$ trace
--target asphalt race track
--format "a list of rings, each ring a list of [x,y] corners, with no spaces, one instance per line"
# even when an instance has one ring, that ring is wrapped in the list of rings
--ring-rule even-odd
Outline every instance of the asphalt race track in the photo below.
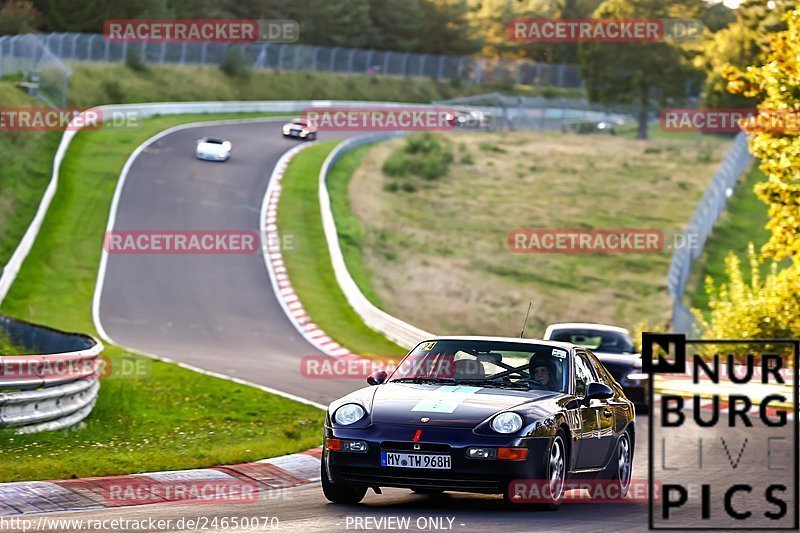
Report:
[[[162,356],[323,403],[363,385],[352,380],[307,382],[300,375],[300,357],[319,353],[294,329],[276,301],[261,254],[244,255],[109,255],[99,312],[103,327],[113,341],[129,348]],[[410,531],[501,531],[505,533],[535,531],[647,531],[648,509],[647,503],[569,503],[556,512],[536,512],[503,505],[501,497],[450,493],[438,496],[417,495],[406,490],[386,489],[381,496],[370,492],[361,505],[335,506],[325,500],[317,483],[244,505],[168,504],[24,516],[35,522],[40,517],[81,519],[171,519],[171,526],[160,531],[229,530],[211,526],[215,517],[277,517],[280,532],[319,532],[371,530],[398,530],[396,519],[410,516]],[[134,162],[122,191],[115,226],[115,230],[182,229],[237,229],[258,231],[260,207],[271,171],[280,156],[298,143],[281,137],[279,121],[238,125],[205,126],[171,133],[145,150]],[[233,155],[226,164],[203,162],[194,159],[195,140],[206,135],[225,137],[233,142]],[[633,479],[647,480],[647,416],[639,416]],[[693,470],[696,457],[679,453],[670,459],[676,468]],[[727,486],[733,476],[730,471],[708,472],[706,479]],[[177,527],[181,518],[206,520],[207,527]],[[748,451],[764,456],[760,443]],[[247,531],[270,531],[262,525]],[[706,526],[698,517],[691,526]],[[338,137],[326,132],[321,141]]]
[[[321,353],[298,333],[281,309],[272,289],[261,253],[241,255],[109,255],[99,312],[103,328],[113,341],[128,348],[165,357],[269,387],[324,404],[362,385],[351,380],[315,382],[313,387],[300,374],[301,357]],[[280,157],[300,141],[282,138],[280,121],[231,125],[205,126],[177,131],[156,141],[142,152],[131,166],[119,201],[114,230],[259,230],[260,209],[271,172]],[[194,157],[196,139],[206,136],[220,136],[233,142],[231,159],[224,163],[200,161]],[[346,138],[327,132],[322,139]]]
[[[491,496],[451,493],[440,495],[418,495],[402,489],[384,489],[382,496],[370,492],[360,505],[333,505],[324,500],[318,483],[303,487],[281,491],[271,497],[263,496],[257,503],[212,505],[203,503],[183,504],[178,503],[24,516],[35,524],[41,516],[51,521],[62,519],[107,520],[111,519],[169,521],[171,526],[157,531],[236,531],[230,528],[214,528],[215,520],[247,517],[261,520],[259,527],[243,531],[274,531],[294,533],[357,531],[501,531],[505,533],[527,532],[648,531],[648,503],[599,503],[581,502],[565,503],[555,512],[536,511],[504,504],[499,496]],[[645,480],[647,475],[646,438],[638,438],[636,445],[633,478],[638,481]],[[703,481],[721,488],[739,480],[729,471],[702,473]],[[670,466],[688,473],[698,474],[693,454],[677,454],[669,460]],[[701,520],[699,510],[693,507],[693,517],[681,521],[681,527],[705,528],[709,525]],[[640,437],[646,436],[648,417],[638,417]],[[176,527],[190,520],[208,527]],[[264,520],[277,518],[277,528],[264,527]],[[754,499],[750,509],[757,512],[766,507]],[[403,519],[410,519],[408,528],[398,526]],[[762,454],[764,450],[748,449],[747,453]],[[61,525],[60,531],[79,531]],[[738,500],[737,505],[745,506],[746,500]],[[714,509],[721,509],[721,503],[716,503]],[[687,441],[694,437],[688,432]]]

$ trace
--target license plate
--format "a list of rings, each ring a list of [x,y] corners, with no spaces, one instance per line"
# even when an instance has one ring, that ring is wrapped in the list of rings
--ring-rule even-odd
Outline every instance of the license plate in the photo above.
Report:
[[[408,468],[437,469],[451,469],[451,456],[444,454],[420,454],[389,452],[381,452],[381,466],[387,467]]]

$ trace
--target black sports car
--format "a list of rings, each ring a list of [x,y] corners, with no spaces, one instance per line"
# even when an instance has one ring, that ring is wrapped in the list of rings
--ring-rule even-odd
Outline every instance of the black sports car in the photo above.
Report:
[[[635,436],[634,408],[619,385],[597,359],[584,348],[567,343],[513,338],[479,337],[438,337],[421,343],[407,355],[391,375],[379,370],[367,379],[371,385],[330,403],[325,424],[321,482],[326,498],[335,503],[358,503],[370,488],[399,487],[421,492],[454,491],[503,494],[509,502],[532,502],[517,488],[540,484],[538,504],[553,509],[563,500],[566,484],[576,480],[601,480],[616,487],[615,494],[624,498],[630,484]]]
[[[638,412],[643,413],[649,412],[649,376],[642,371],[642,362],[641,355],[636,352],[629,332],[624,328],[600,324],[584,323],[563,323],[549,325],[546,330],[543,339],[566,342],[585,347],[593,353],[623,388],[626,397],[634,403]]]

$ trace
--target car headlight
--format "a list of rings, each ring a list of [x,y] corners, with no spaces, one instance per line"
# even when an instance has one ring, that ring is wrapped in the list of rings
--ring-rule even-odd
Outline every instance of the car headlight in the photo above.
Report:
[[[290,129],[289,126],[284,126],[283,128],[283,132],[285,133],[289,133]]]
[[[508,434],[516,432],[522,427],[523,423],[522,417],[516,413],[506,412],[498,415],[491,421],[490,426],[493,430],[499,433]]]
[[[336,410],[334,417],[335,422],[341,425],[350,425],[358,421],[365,416],[366,413],[363,407],[357,404],[345,404]]]

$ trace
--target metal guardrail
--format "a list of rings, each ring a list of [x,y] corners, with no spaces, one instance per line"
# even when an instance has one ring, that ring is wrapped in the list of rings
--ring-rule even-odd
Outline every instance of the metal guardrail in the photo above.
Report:
[[[44,355],[22,355],[0,356],[0,428],[16,428],[17,433],[28,433],[67,428],[80,422],[90,414],[96,401],[99,389],[99,376],[102,369],[99,357],[103,349],[102,343],[87,335],[68,333],[0,315],[0,328],[16,345],[25,347]]]
[[[714,225],[726,207],[729,198],[739,179],[750,165],[752,158],[749,152],[747,134],[741,131],[736,137],[711,182],[698,203],[687,225],[682,234],[684,243],[693,243],[693,246],[676,248],[671,258],[668,277],[668,290],[673,299],[672,324],[673,331],[678,333],[693,334],[694,318],[691,312],[682,302],[693,261],[701,255],[708,237]]]
[[[348,271],[339,243],[338,234],[331,207],[331,202],[327,187],[327,177],[332,166],[347,152],[360,146],[402,136],[402,133],[386,132],[355,137],[341,143],[328,155],[320,171],[318,193],[323,228],[335,276],[340,287],[348,302],[366,325],[404,348],[413,348],[421,341],[434,335],[405,322],[377,308],[365,297]]]

